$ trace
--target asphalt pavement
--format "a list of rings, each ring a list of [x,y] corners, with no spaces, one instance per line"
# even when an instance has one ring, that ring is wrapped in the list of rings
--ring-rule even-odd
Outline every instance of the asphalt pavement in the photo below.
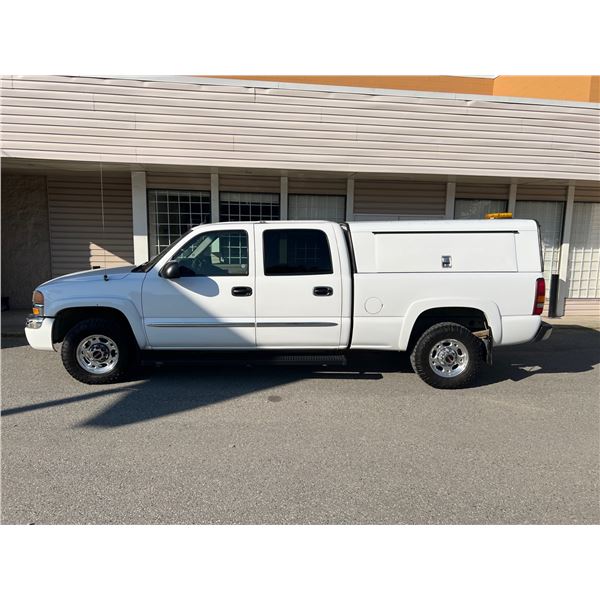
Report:
[[[549,342],[495,350],[495,366],[486,370],[477,387],[458,391],[433,390],[412,374],[407,359],[393,354],[366,355],[351,368],[326,369],[275,367],[179,367],[145,368],[130,382],[109,386],[85,386],[67,376],[57,354],[31,350],[23,338],[2,338],[2,396],[1,515],[3,523],[101,523],[148,524],[171,523],[380,523],[393,524],[548,523],[600,523],[600,332],[592,329],[558,326]]]

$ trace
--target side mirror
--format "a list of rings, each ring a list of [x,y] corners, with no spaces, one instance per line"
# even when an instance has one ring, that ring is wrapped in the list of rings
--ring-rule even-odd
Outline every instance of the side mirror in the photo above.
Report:
[[[160,273],[163,278],[170,279],[175,279],[181,276],[179,263],[176,261],[168,261],[162,269]]]

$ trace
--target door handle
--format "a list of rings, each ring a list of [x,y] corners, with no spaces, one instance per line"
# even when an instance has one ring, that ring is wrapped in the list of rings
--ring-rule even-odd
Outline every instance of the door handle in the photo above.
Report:
[[[239,286],[241,287],[233,287],[231,291],[232,295],[238,297],[251,296],[252,294],[252,288],[243,286]]]
[[[332,296],[333,294],[333,288],[325,286],[319,286],[313,288],[313,295],[318,296]]]

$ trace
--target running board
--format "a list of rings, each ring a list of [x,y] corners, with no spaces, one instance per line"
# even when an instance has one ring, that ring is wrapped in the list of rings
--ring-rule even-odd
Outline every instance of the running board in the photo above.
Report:
[[[263,352],[240,352],[176,351],[142,351],[140,361],[143,366],[180,365],[190,364],[210,366],[228,364],[236,364],[260,366],[347,366],[347,356],[339,353],[331,354],[279,354]]]

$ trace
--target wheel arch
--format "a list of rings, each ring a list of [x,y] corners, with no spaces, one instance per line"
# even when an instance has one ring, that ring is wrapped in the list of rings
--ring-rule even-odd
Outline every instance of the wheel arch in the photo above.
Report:
[[[502,323],[499,309],[495,303],[476,301],[466,298],[445,298],[415,302],[409,308],[403,322],[398,344],[400,350],[409,350],[424,331],[431,326],[437,323],[447,321],[459,323],[474,331],[482,329],[486,326],[490,328],[493,340],[497,342],[501,341],[502,335]],[[478,321],[483,319],[483,324]]]
[[[63,307],[56,312],[52,331],[52,342],[57,343],[63,341],[65,334],[76,324],[84,320],[94,318],[104,318],[112,320],[117,320],[129,333],[136,342],[139,348],[143,348],[146,344],[145,334],[141,325],[141,319],[138,324],[122,307],[118,308],[114,306],[106,305],[91,305],[89,302]]]

